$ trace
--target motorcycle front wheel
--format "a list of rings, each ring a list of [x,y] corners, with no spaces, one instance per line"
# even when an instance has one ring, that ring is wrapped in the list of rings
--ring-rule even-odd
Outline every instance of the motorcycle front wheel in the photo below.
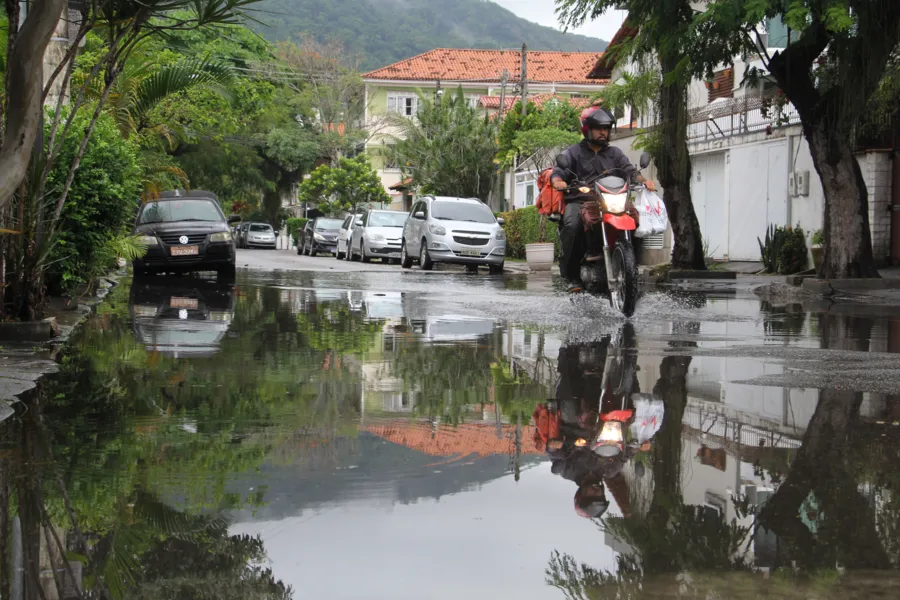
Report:
[[[630,241],[625,239],[619,239],[613,248],[611,260],[612,279],[609,283],[610,299],[611,304],[614,309],[621,312],[625,317],[631,317],[636,309],[638,294],[638,271],[634,249]]]

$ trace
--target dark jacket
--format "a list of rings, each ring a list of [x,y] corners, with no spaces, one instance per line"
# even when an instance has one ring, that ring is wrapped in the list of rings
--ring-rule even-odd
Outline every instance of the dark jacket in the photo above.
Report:
[[[615,168],[623,169],[626,180],[633,182],[636,170],[625,155],[619,148],[609,145],[603,150],[596,152],[592,149],[586,140],[582,140],[579,144],[573,145],[561,153],[557,158],[557,164],[551,176],[553,178],[559,177],[570,185],[576,180],[590,180],[607,170]],[[589,196],[576,191],[566,192],[566,202],[575,202]]]

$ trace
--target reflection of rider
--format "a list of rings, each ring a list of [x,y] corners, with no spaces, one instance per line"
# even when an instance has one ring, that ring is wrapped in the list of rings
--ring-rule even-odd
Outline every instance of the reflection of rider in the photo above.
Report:
[[[562,190],[577,180],[582,182],[595,178],[606,170],[621,169],[627,180],[637,183],[644,183],[649,191],[655,189],[655,183],[646,179],[639,173],[620,149],[608,143],[615,118],[607,110],[595,105],[584,110],[581,115],[582,132],[585,137],[581,142],[566,149],[557,157],[557,164],[551,175],[551,183],[555,189]],[[581,213],[582,201],[593,196],[572,190],[566,193],[566,207],[562,218],[560,235],[561,241],[560,273],[569,283],[569,291],[576,292],[582,289],[580,270],[582,259],[586,251],[584,229]]]
[[[610,338],[605,336],[602,341],[586,344],[565,346],[560,349],[558,362],[559,382],[556,395],[556,410],[549,409],[542,403],[536,409],[534,415],[536,426],[535,441],[539,449],[545,450],[552,460],[551,471],[579,485],[574,498],[576,513],[587,518],[599,518],[608,509],[605,487],[609,487],[624,514],[629,514],[628,495],[622,470],[625,464],[636,452],[636,448],[626,448],[622,454],[609,458],[599,456],[589,447],[599,420],[605,415],[616,415],[619,410],[632,408],[630,394],[639,390],[635,369],[625,369],[622,374],[631,381],[620,381],[615,377],[608,377],[607,390],[600,405],[603,378]]]

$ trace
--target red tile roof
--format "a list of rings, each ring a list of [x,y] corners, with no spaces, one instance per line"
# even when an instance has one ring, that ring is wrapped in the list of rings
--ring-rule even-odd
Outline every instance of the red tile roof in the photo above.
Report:
[[[391,442],[396,443],[432,456],[459,459],[472,456],[483,457],[501,454],[508,455],[514,451],[515,425],[501,424],[502,434],[498,437],[496,424],[478,423],[461,424],[454,427],[443,425],[433,428],[430,423],[412,422],[393,422],[386,425],[372,425],[362,428],[366,431]],[[520,440],[530,440],[534,435],[534,426],[522,426]],[[530,444],[522,442],[522,454],[543,454]]]
[[[588,80],[609,80],[621,53],[621,48],[616,48],[621,44],[634,38],[638,32],[638,28],[629,25],[627,19],[620,27],[608,45],[606,52],[598,58],[595,64],[587,75]]]
[[[508,72],[510,82],[519,82],[521,65],[521,51],[504,50],[452,49],[440,48],[425,53],[364,74],[363,79],[374,80],[473,82],[500,83],[504,69]],[[601,53],[591,52],[566,52],[528,51],[527,55],[528,81],[535,83],[561,83],[599,85],[604,82],[587,78],[586,74],[591,71]]]
[[[554,98],[567,101],[574,107],[579,108],[588,106],[591,102],[591,98],[568,98],[555,94],[549,93],[547,94],[541,94],[529,97],[529,100],[534,103],[536,107],[540,108],[550,100]],[[482,108],[499,110],[500,106],[500,96],[489,96],[485,95],[480,98],[479,102]],[[518,99],[514,97],[506,97],[504,100],[504,111],[510,110]]]

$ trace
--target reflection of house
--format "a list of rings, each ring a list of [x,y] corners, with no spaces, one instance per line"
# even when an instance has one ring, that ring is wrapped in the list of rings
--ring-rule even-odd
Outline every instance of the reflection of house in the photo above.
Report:
[[[515,455],[516,426],[507,424],[477,423],[462,424],[454,426],[438,425],[416,421],[390,421],[384,424],[367,425],[364,430],[386,440],[432,456],[451,458],[447,462],[473,457],[483,457],[495,455]],[[519,434],[519,440],[531,440],[534,435],[535,427],[526,425],[521,427]],[[543,455],[543,451],[526,442],[522,444],[521,453]]]
[[[385,123],[388,114],[414,117],[417,112],[420,93],[432,97],[440,89],[444,98],[462,88],[467,102],[489,114],[500,110],[500,96],[505,96],[510,105],[518,93],[520,98],[522,51],[513,50],[436,49],[362,75],[366,86],[367,122],[372,136],[367,149],[386,189],[390,189],[400,183],[401,175],[398,165],[390,164],[380,153],[387,148],[397,131]],[[600,53],[556,52],[526,52],[529,97],[534,95],[544,102],[551,93],[565,98],[580,97],[586,99],[596,96],[606,82],[586,78]],[[507,187],[506,191],[498,191],[493,199],[484,198],[495,210],[500,208],[500,200],[514,191]],[[392,207],[400,210],[402,202],[398,197]]]

